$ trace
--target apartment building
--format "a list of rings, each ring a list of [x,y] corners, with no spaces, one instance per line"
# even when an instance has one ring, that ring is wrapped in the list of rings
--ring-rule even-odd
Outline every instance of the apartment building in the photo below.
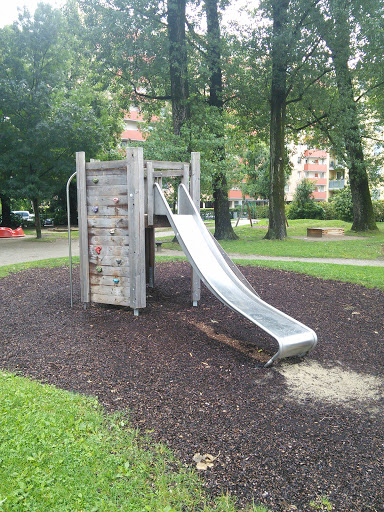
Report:
[[[345,169],[338,165],[338,162],[334,155],[324,150],[314,149],[310,149],[305,145],[292,145],[290,148],[290,157],[292,168],[292,172],[286,186],[286,201],[292,201],[298,184],[305,178],[313,182],[314,186],[313,196],[316,201],[328,201],[334,192],[344,188],[346,182]]]

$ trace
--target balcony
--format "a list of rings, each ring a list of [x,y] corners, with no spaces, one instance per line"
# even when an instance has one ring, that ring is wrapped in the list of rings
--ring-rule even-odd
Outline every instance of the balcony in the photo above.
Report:
[[[307,163],[305,164],[304,165],[304,171],[315,171],[326,172],[327,170],[327,166],[326,164],[314,163]]]
[[[329,190],[336,190],[343,189],[345,186],[345,181],[344,179],[341,179],[337,180],[329,180]]]

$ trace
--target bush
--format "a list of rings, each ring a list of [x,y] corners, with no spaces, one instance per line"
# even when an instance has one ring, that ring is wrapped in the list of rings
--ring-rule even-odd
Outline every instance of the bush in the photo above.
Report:
[[[353,222],[353,212],[352,197],[351,192],[349,187],[345,187],[344,189],[337,193],[334,197],[333,201],[332,201],[335,212],[335,219],[342,220],[348,222]]]
[[[324,219],[327,220],[332,220],[336,219],[336,214],[333,201],[330,201],[326,202],[322,202],[321,205],[322,209],[323,207],[324,215]]]
[[[376,201],[373,201],[373,208],[376,222],[384,222],[384,200],[380,200]]]
[[[56,210],[51,218],[53,218],[54,225],[58,226],[61,225],[67,225],[68,220],[67,219],[67,212],[63,210],[59,209],[57,210]]]
[[[287,214],[287,218],[292,219],[318,219],[320,220],[325,218],[324,209],[318,204],[313,201],[301,205],[297,205],[299,204],[293,202],[289,207]]]

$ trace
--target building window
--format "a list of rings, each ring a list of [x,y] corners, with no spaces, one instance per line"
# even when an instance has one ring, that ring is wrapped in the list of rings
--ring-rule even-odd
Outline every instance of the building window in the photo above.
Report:
[[[302,175],[301,171],[298,171],[297,174],[298,179],[302,178],[301,177],[301,173]]]
[[[317,173],[315,173],[315,177],[318,178],[319,176],[319,174]]]
[[[302,163],[301,162],[301,158],[302,157],[298,156],[297,161],[298,164]]]

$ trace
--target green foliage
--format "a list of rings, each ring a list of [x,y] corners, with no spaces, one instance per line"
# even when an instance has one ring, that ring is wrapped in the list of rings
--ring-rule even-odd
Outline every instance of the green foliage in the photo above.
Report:
[[[336,218],[348,222],[353,222],[353,207],[351,191],[348,186],[342,190],[335,194],[332,201],[333,205],[333,210],[334,208]]]
[[[378,200],[380,201],[375,201],[373,202],[373,206],[375,217],[375,221],[378,222],[384,222],[384,200]]]
[[[241,183],[241,189],[244,195],[248,195],[252,198],[268,198],[270,189],[269,152],[268,146],[263,142],[257,141],[252,143],[249,138],[245,153],[242,161],[244,162],[242,175],[246,177],[246,183]]]
[[[17,24],[0,29],[0,43],[2,47],[0,58],[0,105],[2,132],[6,135],[0,138],[0,192],[10,197],[31,199],[37,203],[42,199],[51,199],[73,171],[75,151],[83,150],[94,159],[104,147],[113,146],[116,136],[120,131],[116,105],[112,97],[94,86],[89,71],[89,65],[83,55],[84,49],[79,48],[76,38],[70,37],[71,29],[61,12],[43,4],[39,4],[33,18],[26,11]]]
[[[324,212],[324,217],[322,217],[326,220],[328,220],[337,219],[333,201],[323,201],[325,202],[321,202],[321,206]]]
[[[321,205],[312,201],[307,203],[302,206],[296,203],[291,204],[287,213],[287,218],[292,219],[325,219],[324,211]]]
[[[288,210],[287,215],[288,219],[324,219],[324,211],[321,205],[314,201],[312,195],[314,188],[313,183],[305,177],[298,185],[292,202]]]

